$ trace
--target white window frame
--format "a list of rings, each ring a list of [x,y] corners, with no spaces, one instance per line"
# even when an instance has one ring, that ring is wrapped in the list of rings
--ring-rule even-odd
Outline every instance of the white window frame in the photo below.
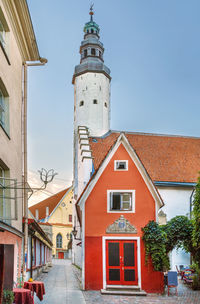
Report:
[[[1,43],[5,50],[6,45],[6,41],[4,40],[6,40],[5,35],[6,37],[6,31],[3,24],[1,20],[0,21],[0,39]]]
[[[5,104],[6,100],[5,102],[5,97],[0,88],[0,123],[3,128],[5,128]]]
[[[0,41],[1,45],[3,48],[7,56],[8,56],[8,43],[10,30],[9,29],[6,19],[2,10],[0,6],[0,25],[1,23],[0,28],[1,26],[0,35]]]
[[[128,160],[114,160],[114,171],[128,171]],[[120,162],[125,162],[126,164],[126,168],[124,169],[117,169],[117,163]]]
[[[107,213],[135,213],[135,190],[131,190],[125,189],[127,190],[123,190],[119,189],[121,190],[107,190]],[[131,210],[111,210],[110,207],[110,194],[113,193],[131,193],[132,195],[131,200],[132,206]]]

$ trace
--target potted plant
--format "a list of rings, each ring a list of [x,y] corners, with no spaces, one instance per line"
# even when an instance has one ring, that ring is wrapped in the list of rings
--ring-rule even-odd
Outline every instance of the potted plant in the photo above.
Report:
[[[12,304],[14,300],[14,295],[13,291],[9,290],[3,290],[3,303],[1,304]]]

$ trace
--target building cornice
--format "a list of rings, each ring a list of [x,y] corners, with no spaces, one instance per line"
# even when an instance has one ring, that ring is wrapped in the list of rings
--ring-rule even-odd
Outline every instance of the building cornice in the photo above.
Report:
[[[14,227],[4,222],[0,221],[0,232],[3,231],[1,232],[7,231],[16,235],[20,237],[21,238],[25,235],[20,231]]]
[[[163,187],[181,187],[194,188],[196,185],[196,183],[186,182],[177,182],[161,181],[154,181],[155,186],[160,187],[158,186]]]
[[[35,35],[28,7],[26,0],[2,0],[8,16],[12,29],[16,38],[16,39],[23,61],[35,61],[39,60],[40,57]]]

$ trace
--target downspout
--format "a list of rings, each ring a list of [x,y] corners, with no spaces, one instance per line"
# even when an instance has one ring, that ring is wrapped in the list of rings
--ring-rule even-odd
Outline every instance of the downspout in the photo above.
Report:
[[[24,91],[24,104],[23,123],[23,137],[24,143],[23,141],[24,147],[23,145],[24,151],[24,156],[23,160],[24,170],[23,175],[24,173],[23,180],[23,187],[24,207],[24,252],[23,271],[23,278],[25,281],[26,273],[26,264],[28,248],[28,204],[27,185],[27,65],[25,61],[24,66],[24,77],[23,81],[24,83],[23,87]]]
[[[194,187],[191,193],[190,198],[190,211],[189,209],[190,215],[190,221],[192,218],[192,199],[195,189],[195,187]],[[190,253],[190,264],[192,264],[192,256]]]
[[[192,199],[195,189],[195,187],[194,187],[190,196],[190,211],[189,209],[190,215],[190,220],[192,217]]]
[[[23,163],[24,167],[23,174],[24,174],[23,179],[23,188],[24,208],[24,242],[23,263],[23,280],[25,280],[26,274],[26,264],[28,249],[28,185],[27,180],[28,182],[27,175],[27,67],[30,66],[42,66],[46,64],[47,63],[47,59],[40,57],[38,62],[29,63],[25,62],[23,63],[24,69],[23,90],[24,111],[23,116],[23,142],[24,154]]]
[[[33,240],[32,237],[32,232],[31,235],[31,246],[30,250],[31,254],[30,267],[30,278],[32,278],[32,269],[33,265],[32,264],[33,254],[32,249],[33,251],[32,240]]]

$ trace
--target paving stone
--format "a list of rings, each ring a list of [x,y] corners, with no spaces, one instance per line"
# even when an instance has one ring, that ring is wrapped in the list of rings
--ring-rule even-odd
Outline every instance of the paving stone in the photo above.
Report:
[[[135,296],[125,296],[107,295],[103,295],[98,291],[81,291],[80,287],[81,273],[80,269],[72,265],[70,260],[57,260],[56,262],[50,270],[48,274],[42,273],[38,280],[44,281],[46,293],[42,302],[35,296],[35,304],[43,303],[44,304],[159,304],[200,304],[200,291],[194,291],[186,285],[181,281],[179,281],[178,290],[178,296],[175,295],[175,290],[171,289],[170,292],[170,296],[167,295],[167,289],[164,295],[153,294],[149,294],[145,297]]]

